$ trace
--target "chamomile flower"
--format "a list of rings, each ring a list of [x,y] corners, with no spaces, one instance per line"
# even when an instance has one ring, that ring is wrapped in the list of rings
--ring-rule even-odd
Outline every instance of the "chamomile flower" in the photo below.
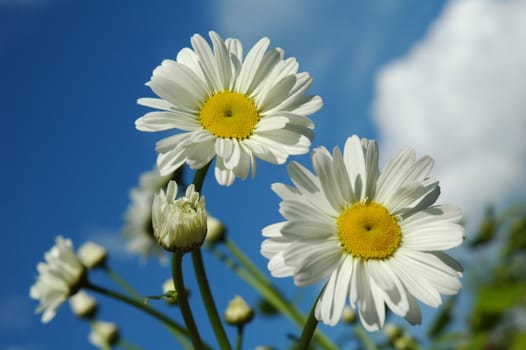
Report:
[[[156,148],[159,154],[157,163],[162,175],[166,175],[186,163],[193,169],[201,169],[215,157],[215,177],[221,185],[231,186],[237,176],[245,180],[250,171],[253,177],[256,171],[256,157],[274,164],[283,164],[289,156],[307,153],[311,144],[313,123],[307,116],[319,110],[322,105],[321,97],[303,95],[313,82],[308,73],[298,73],[298,64],[294,58],[285,59],[283,50],[276,48],[268,50],[269,38],[261,38],[244,57],[241,41],[231,38],[224,40],[214,32],[209,32],[212,48],[201,35],[196,34],[191,39],[192,48],[183,48],[178,54],[176,60],[165,59],[153,72],[151,79],[147,84],[160,98],[140,98],[138,104],[161,110],[147,113],[135,121],[138,130],[153,132],[179,128],[183,132],[166,138],[158,142]]]
[[[139,255],[144,260],[152,256],[157,256],[162,264],[167,262],[164,250],[157,243],[153,235],[151,211],[154,196],[160,189],[164,188],[172,176],[171,175],[161,176],[156,166],[153,170],[142,173],[139,179],[139,186],[129,191],[130,203],[124,217],[124,225],[123,230],[124,236],[128,239],[127,250],[132,253]]]
[[[452,295],[459,292],[462,267],[452,258],[441,251],[460,245],[464,238],[464,228],[459,224],[462,212],[451,206],[435,204],[440,191],[437,181],[429,176],[434,161],[430,157],[416,158],[413,150],[408,149],[401,152],[388,162],[383,171],[379,171],[377,146],[375,142],[354,136],[347,139],[343,153],[336,147],[331,155],[325,147],[314,149],[312,157],[314,174],[294,161],[287,170],[295,187],[276,183],[271,187],[281,199],[280,212],[286,220],[266,227],[262,234],[268,238],[263,242],[261,253],[270,260],[268,266],[274,277],[292,276],[296,285],[302,286],[321,281],[326,282],[315,309],[315,317],[328,325],[335,325],[340,319],[347,301],[357,310],[362,323],[368,331],[377,330],[383,326],[385,319],[385,306],[414,325],[422,320],[417,300],[436,308],[441,304],[441,295]]]
[[[77,292],[85,280],[86,274],[86,269],[74,253],[71,241],[60,236],[56,237],[56,244],[44,255],[46,262],[42,262],[37,265],[37,269],[39,273],[37,280],[30,288],[30,297],[39,300],[40,304],[36,310],[37,313],[44,312],[41,319],[43,323],[49,322],[55,315],[58,308],[71,296]]]

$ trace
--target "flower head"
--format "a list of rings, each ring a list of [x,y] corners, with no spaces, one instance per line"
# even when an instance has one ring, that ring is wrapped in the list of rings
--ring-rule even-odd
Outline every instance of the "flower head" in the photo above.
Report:
[[[243,325],[251,321],[254,317],[254,310],[251,308],[249,306],[242,297],[236,296],[230,301],[228,306],[225,312],[224,317],[226,322],[231,325]]]
[[[164,248],[171,251],[180,250],[186,251],[202,244],[207,232],[207,216],[204,197],[199,195],[194,189],[193,184],[187,187],[185,196],[176,200],[178,184],[174,181],[170,181],[167,187],[166,194],[162,189],[154,198],[152,208],[152,219],[154,232],[154,236],[159,244]]]
[[[107,256],[107,250],[102,246],[93,242],[89,241],[81,245],[78,250],[77,255],[80,261],[88,268],[94,268],[102,266],[105,264]]]
[[[92,318],[95,314],[98,308],[98,306],[95,298],[86,293],[82,290],[79,290],[78,292],[69,298],[70,305],[72,310],[75,315],[81,318]]]
[[[308,73],[298,73],[298,64],[294,58],[285,59],[283,50],[276,48],[267,51],[269,44],[268,38],[261,38],[244,57],[241,43],[236,39],[223,39],[214,32],[209,32],[212,48],[201,35],[196,34],[191,38],[192,48],[184,48],[178,54],[176,60],[165,60],[153,72],[151,79],[147,84],[160,98],[140,98],[138,104],[162,110],[148,113],[136,120],[136,129],[153,132],[177,128],[184,132],[159,141],[156,148],[159,153],[157,162],[162,175],[166,175],[186,162],[193,169],[202,168],[216,156],[215,177],[221,185],[231,185],[237,176],[245,180],[250,170],[255,175],[257,157],[274,164],[283,164],[289,156],[307,153],[311,143],[313,124],[307,116],[321,109],[322,102],[318,96],[304,96],[312,81]]]
[[[39,300],[40,304],[36,310],[37,313],[43,312],[41,320],[45,323],[49,322],[55,315],[58,308],[67,298],[76,293],[83,284],[86,273],[86,269],[74,253],[71,241],[60,236],[56,237],[56,244],[44,255],[46,262],[37,264],[37,268],[39,275],[36,282],[30,287],[30,297]]]
[[[295,162],[290,164],[288,172],[295,187],[275,183],[272,188],[281,197],[280,212],[287,221],[267,226],[262,232],[267,238],[262,245],[262,254],[270,260],[268,266],[274,277],[294,276],[295,285],[302,286],[328,279],[318,301],[315,312],[317,319],[334,326],[340,319],[347,299],[358,313],[363,325],[369,330],[377,330],[384,325],[385,305],[396,314],[406,318],[411,324],[420,323],[421,316],[417,300],[436,308],[441,302],[441,294],[449,295],[456,294],[461,286],[460,280],[462,268],[456,261],[441,251],[460,245],[464,238],[464,229],[459,223],[462,215],[458,209],[444,205],[434,205],[440,191],[437,181],[429,177],[433,162],[430,157],[416,159],[414,151],[409,149],[401,152],[388,162],[383,172],[379,172],[377,146],[375,142],[354,136],[347,139],[343,153],[336,146],[332,155],[323,146],[314,150],[312,157],[314,174]]]
[[[169,182],[171,176],[161,176],[156,166],[153,170],[141,174],[138,187],[132,189],[129,194],[131,202],[124,216],[125,223],[123,229],[123,233],[129,240],[127,246],[127,250],[132,253],[140,255],[144,259],[153,256],[157,256],[163,264],[166,260],[165,252],[157,242],[153,236],[152,217],[152,202],[155,194]]]
[[[91,331],[89,335],[89,342],[95,346],[101,349],[106,349],[110,348],[118,342],[119,338],[119,331],[117,327],[114,323],[110,322],[100,321],[95,321],[92,325]]]
[[[208,214],[207,219],[207,229],[206,242],[212,245],[221,242],[225,240],[226,232],[226,228],[221,221],[214,217]]]

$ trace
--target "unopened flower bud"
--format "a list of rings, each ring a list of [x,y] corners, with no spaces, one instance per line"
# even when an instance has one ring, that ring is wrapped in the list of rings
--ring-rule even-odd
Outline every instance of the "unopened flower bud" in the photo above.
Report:
[[[409,336],[402,336],[395,340],[393,345],[396,350],[411,350],[415,349],[415,344],[413,339]]]
[[[226,322],[231,325],[236,325],[238,326],[243,325],[251,321],[254,316],[254,312],[248,305],[240,296],[236,296],[235,298],[231,300],[225,312],[224,317]]]
[[[81,318],[89,318],[87,319],[93,318],[96,312],[98,307],[96,299],[86,293],[82,290],[80,290],[69,299],[70,305],[72,310],[75,315]]]
[[[206,242],[213,245],[220,242],[224,240],[226,232],[226,229],[222,222],[216,218],[212,216],[208,215],[207,220],[207,229]]]
[[[154,198],[152,208],[152,219],[154,232],[154,236],[159,244],[167,250],[172,251],[182,250],[183,251],[188,251],[202,244],[207,232],[207,216],[204,197],[200,197],[199,193],[195,192],[193,184],[189,186],[184,197],[176,199],[177,191],[177,183],[174,181],[170,181],[167,187],[166,194],[162,189]]]
[[[163,283],[162,288],[164,296],[164,298],[168,304],[173,305],[177,305],[179,301],[178,298],[179,297],[178,293],[175,288],[173,280],[173,278],[169,278]],[[187,297],[190,293],[189,289],[185,289],[185,290]]]
[[[89,241],[81,245],[77,253],[79,260],[88,268],[93,268],[101,266],[105,263],[107,256],[107,250],[102,246],[93,242]]]
[[[356,320],[356,313],[353,309],[348,306],[346,306],[343,311],[342,315],[342,319],[344,323],[350,324],[354,323]]]
[[[108,322],[99,321],[95,321],[92,325],[92,329],[89,335],[89,342],[95,346],[101,349],[105,349],[110,348],[118,342],[119,338],[119,332],[117,327],[114,323]]]
[[[391,323],[387,323],[383,328],[384,332],[389,339],[393,341],[396,339],[398,339],[402,334],[402,329],[399,327]]]

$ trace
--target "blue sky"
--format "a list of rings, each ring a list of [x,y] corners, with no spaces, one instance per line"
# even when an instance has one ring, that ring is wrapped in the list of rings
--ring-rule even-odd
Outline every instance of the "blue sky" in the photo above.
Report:
[[[264,35],[299,61],[301,71],[309,71],[315,82],[310,91],[323,97],[325,107],[312,118],[316,124],[314,146],[341,146],[349,135],[377,138],[387,158],[400,148],[413,146],[419,155],[428,153],[437,159],[435,175],[442,181],[445,199],[461,206],[473,223],[486,203],[494,202],[500,205],[525,198],[524,186],[517,186],[526,169],[526,105],[520,92],[525,90],[526,61],[524,3],[511,1],[381,1],[339,3],[292,1],[130,1],[0,0],[0,100],[2,104],[1,150],[5,168],[0,175],[3,185],[4,251],[0,259],[5,282],[0,290],[0,350],[91,349],[87,341],[88,325],[75,320],[66,304],[51,323],[43,326],[33,312],[37,304],[27,296],[36,272],[36,266],[59,233],[72,239],[76,247],[89,238],[108,245],[112,252],[109,263],[145,294],[155,294],[170,272],[153,260],[142,266],[136,257],[125,256],[120,231],[130,189],[137,184],[139,174],[150,169],[155,161],[154,143],[162,136],[135,131],[134,120],[147,111],[136,103],[137,98],[154,96],[144,84],[157,64],[189,45],[191,35],[215,30],[225,37],[239,37],[247,48]],[[233,239],[263,268],[266,262],[259,254],[262,227],[280,220],[277,197],[268,189],[273,182],[288,182],[285,168],[260,162],[255,180],[237,181],[231,188],[222,188],[210,177],[203,187],[210,212],[226,223]],[[103,299],[101,318],[119,323],[127,340],[152,349],[167,348],[171,338],[158,324],[136,311]],[[221,310],[236,293],[255,303],[256,295],[236,280],[234,275],[205,255],[211,281]],[[289,323],[261,320],[247,329],[246,349],[267,341],[266,331],[279,325],[284,333],[296,331]],[[295,289],[291,279],[275,281],[287,294],[301,297],[307,308],[318,289]],[[323,328],[335,338],[347,332],[343,327]],[[212,340],[206,320],[199,316],[205,334]],[[294,158],[310,167],[308,155]],[[198,299],[193,299],[198,314],[202,312]],[[101,274],[92,279],[108,283]]]

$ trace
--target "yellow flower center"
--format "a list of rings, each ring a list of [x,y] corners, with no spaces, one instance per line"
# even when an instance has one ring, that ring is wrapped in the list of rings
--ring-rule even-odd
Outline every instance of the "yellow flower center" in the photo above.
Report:
[[[366,260],[371,259],[386,259],[392,256],[399,246],[401,241],[401,230],[397,219],[392,215],[390,215],[386,208],[380,204],[373,202],[368,204],[357,203],[344,210],[337,219],[338,235],[342,248],[348,253],[355,257]]]
[[[213,134],[222,138],[241,139],[246,139],[250,137],[260,117],[254,102],[251,98],[236,92],[225,91],[215,94],[206,100],[200,112],[200,121],[203,127]]]

